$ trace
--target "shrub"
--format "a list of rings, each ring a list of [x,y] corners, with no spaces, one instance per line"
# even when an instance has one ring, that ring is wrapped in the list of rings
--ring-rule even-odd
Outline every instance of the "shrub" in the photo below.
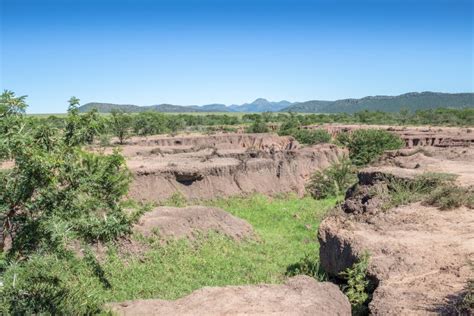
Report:
[[[323,143],[329,143],[331,140],[331,136],[326,130],[320,129],[311,130],[305,129],[296,129],[298,130],[294,130],[290,131],[289,135],[291,135],[302,144],[306,144],[311,145]]]
[[[265,122],[264,122],[258,117],[246,130],[246,132],[251,133],[265,133],[269,132],[269,130]]]
[[[437,207],[442,210],[447,210],[465,206],[470,208],[474,208],[474,188],[468,188],[460,187],[452,185],[444,185],[437,188],[431,192],[425,200],[425,204],[431,205]]]
[[[348,188],[356,182],[356,170],[349,159],[346,158],[322,171],[318,171],[313,174],[306,188],[313,198],[320,199],[337,196],[344,193]]]
[[[371,285],[367,276],[367,272],[369,259],[369,253],[364,253],[353,266],[340,273],[340,274],[347,283],[341,287],[352,306],[352,315],[368,315],[368,304],[370,300]]]
[[[403,147],[404,143],[402,139],[396,135],[386,131],[377,129],[360,129],[353,132],[349,136],[346,134],[339,134],[338,141],[344,144],[349,150],[350,157],[354,164],[359,165],[365,165],[374,161],[380,157],[384,151],[399,149]]]
[[[99,299],[100,283],[87,271],[87,267],[77,259],[72,258],[66,259],[51,255],[44,256],[33,256],[26,262],[19,264],[12,264],[6,271],[4,278],[5,283],[1,290],[2,297],[1,302],[2,314],[9,315],[33,315],[40,314],[63,315],[87,315],[94,314],[100,311],[102,301]]]

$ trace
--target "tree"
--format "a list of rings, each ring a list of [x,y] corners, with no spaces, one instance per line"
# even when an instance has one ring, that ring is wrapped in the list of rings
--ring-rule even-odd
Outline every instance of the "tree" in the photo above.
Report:
[[[3,171],[0,175],[0,211],[3,229],[0,240],[0,250],[4,250],[6,240],[11,247],[10,254],[22,257],[39,249],[61,248],[66,232],[70,237],[85,240],[105,240],[112,239],[127,232],[130,224],[130,219],[123,211],[119,203],[122,196],[126,193],[130,179],[129,173],[126,168],[124,158],[117,153],[108,156],[94,154],[83,151],[80,147],[74,146],[57,136],[55,130],[49,128],[46,133],[42,126],[27,130],[18,130],[10,145],[11,157],[15,163],[14,168]]]
[[[122,111],[117,111],[115,110],[111,112],[110,126],[114,136],[116,136],[119,140],[120,144],[123,144],[124,140],[129,136],[129,130],[131,126],[131,118],[129,114],[125,113]]]
[[[64,134],[65,142],[70,146],[80,145],[86,143],[91,144],[96,136],[104,129],[104,123],[98,113],[97,108],[83,115],[79,114],[78,107],[80,100],[74,96],[69,99],[68,115],[66,119],[66,124]]]

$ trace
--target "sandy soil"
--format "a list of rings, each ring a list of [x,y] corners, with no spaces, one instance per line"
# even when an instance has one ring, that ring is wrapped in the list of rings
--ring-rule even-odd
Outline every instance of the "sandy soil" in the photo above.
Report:
[[[307,276],[298,276],[290,279],[284,285],[263,285],[243,286],[209,287],[200,289],[187,296],[177,300],[169,301],[156,299],[148,300],[140,300],[115,303],[108,305],[119,315],[217,315],[306,315],[310,316],[321,315],[352,315],[349,302],[336,285],[326,282],[318,282],[314,279]]]
[[[149,212],[142,216],[137,224],[133,226],[133,231],[147,237],[157,235],[161,238],[165,239],[194,238],[200,233],[216,232],[227,236],[236,240],[252,237],[254,235],[252,227],[249,223],[226,212],[218,208],[205,207],[201,206],[193,206],[184,208],[168,207],[159,207]]]

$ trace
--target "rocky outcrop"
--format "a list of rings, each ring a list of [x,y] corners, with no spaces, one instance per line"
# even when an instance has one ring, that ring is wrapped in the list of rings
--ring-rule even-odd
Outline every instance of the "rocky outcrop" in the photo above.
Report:
[[[242,286],[208,287],[197,290],[185,297],[172,301],[156,299],[131,301],[109,304],[110,308],[119,315],[241,315],[306,315],[310,316],[323,315],[351,315],[351,308],[347,298],[343,294],[336,285],[326,282],[318,282],[313,278],[306,276],[298,276],[290,279],[283,285],[254,285]]]
[[[462,297],[468,279],[473,277],[471,263],[474,259],[474,210],[463,207],[447,211],[442,211],[434,207],[415,203],[386,210],[380,207],[384,203],[377,198],[384,195],[373,194],[387,189],[384,180],[388,177],[400,177],[408,181],[411,176],[395,171],[385,174],[383,168],[372,167],[359,173],[359,185],[348,191],[345,201],[337,212],[325,219],[320,226],[318,234],[320,245],[320,259],[323,269],[334,276],[352,266],[364,252],[368,252],[370,256],[368,273],[376,288],[369,306],[370,312],[375,315],[397,315],[456,314],[455,303]],[[459,185],[466,184],[471,169],[458,170]],[[437,157],[448,157],[462,161],[469,158],[469,151],[465,151],[464,156],[437,153]]]

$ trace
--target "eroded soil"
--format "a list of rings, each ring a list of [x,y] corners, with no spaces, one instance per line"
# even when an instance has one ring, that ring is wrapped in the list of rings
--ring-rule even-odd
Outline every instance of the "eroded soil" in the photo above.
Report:
[[[216,287],[206,287],[198,290],[185,297],[171,301],[155,299],[147,300],[139,300],[116,303],[108,305],[119,315],[225,315],[306,315],[310,316],[319,315],[351,315],[351,308],[349,302],[336,285],[326,282],[319,282],[309,276],[298,276],[290,279],[283,285],[259,285]]]
[[[375,190],[377,181],[370,178],[386,174],[400,178],[412,178],[416,175],[426,172],[449,172],[457,175],[457,185],[469,186],[474,184],[473,177],[474,157],[472,148],[428,148],[414,154],[403,151],[391,153],[376,166],[363,170],[359,175],[361,189],[349,191],[341,211],[323,221],[319,229],[320,251],[321,266],[332,275],[337,275],[353,264],[362,253],[366,252],[370,253],[369,274],[377,286],[369,306],[371,314],[380,315],[397,315],[456,314],[456,303],[463,295],[468,279],[472,277],[472,263],[474,259],[474,210],[463,207],[452,210],[442,211],[434,207],[415,203],[383,211],[380,201],[373,199],[366,199],[363,193],[366,187],[369,192],[372,185]]]
[[[145,237],[158,237],[164,239],[176,239],[185,238],[192,239],[196,237],[200,234],[205,234],[211,232],[216,232],[224,235],[236,240],[240,240],[246,238],[251,238],[254,234],[252,227],[249,223],[242,219],[236,217],[218,208],[199,206],[194,206],[185,208],[169,207],[159,207],[151,211],[144,214],[133,228],[133,231]]]
[[[199,200],[253,193],[261,193],[270,195],[289,192],[295,192],[300,195],[304,194],[306,181],[315,171],[328,167],[345,155],[346,151],[332,144],[326,144],[304,147],[291,137],[282,137],[271,134],[226,134],[224,135],[202,136],[133,138],[123,148],[123,153],[127,159],[127,164],[134,177],[128,196],[138,200],[159,202],[167,199],[177,192],[189,199]]]

